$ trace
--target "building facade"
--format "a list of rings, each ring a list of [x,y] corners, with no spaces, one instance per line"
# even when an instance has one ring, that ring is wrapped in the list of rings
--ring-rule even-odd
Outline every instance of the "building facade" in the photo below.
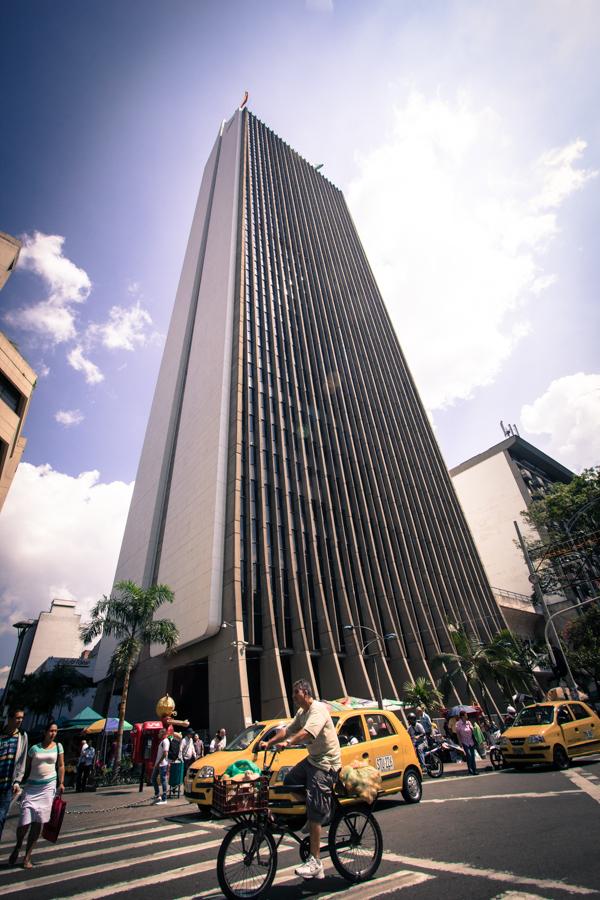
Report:
[[[320,696],[375,696],[375,664],[385,698],[401,695],[403,683],[423,674],[431,678],[430,660],[451,647],[447,622],[461,622],[485,640],[503,624],[439,450],[341,192],[247,110],[238,111],[222,126],[204,173],[147,430],[115,580],[168,584],[175,591],[175,604],[163,612],[180,627],[181,648],[171,657],[149,647],[135,673],[131,689],[132,716],[146,719],[165,688],[176,698],[179,716],[188,716],[197,727],[237,727],[257,717],[289,715],[293,679],[308,676]],[[113,647],[103,640],[96,671],[106,670]]]
[[[0,331],[0,512],[26,446],[26,439],[22,433],[23,426],[29,407],[32,392],[36,382],[36,374],[9,339]]]
[[[542,638],[544,621],[541,610],[534,603],[529,571],[518,543],[515,521],[527,541],[537,543],[542,539],[537,529],[523,521],[521,514],[535,500],[541,498],[550,487],[557,483],[569,483],[574,476],[571,471],[516,434],[512,434],[503,441],[449,471],[496,599],[511,630],[528,639]],[[550,594],[545,597],[549,607],[568,603],[563,594]]]

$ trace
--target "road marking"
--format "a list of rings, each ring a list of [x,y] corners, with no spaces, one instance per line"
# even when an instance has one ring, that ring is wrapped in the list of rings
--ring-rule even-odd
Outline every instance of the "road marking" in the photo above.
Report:
[[[490,880],[535,886],[539,888],[564,891],[568,893],[583,894],[597,894],[595,890],[557,880],[533,878],[511,872],[480,868],[461,863],[445,862],[402,855],[391,852],[386,852],[386,860],[393,862],[397,862],[403,865],[410,865],[421,868],[455,874],[486,878]]]
[[[386,895],[401,889],[415,886],[436,877],[435,876],[409,870],[402,870],[380,878],[375,878],[367,883],[346,888],[343,896],[349,896],[358,900],[372,900],[377,897]],[[332,900],[338,898],[341,892],[337,891],[323,895],[318,894],[318,900]],[[387,889],[383,886],[387,884],[391,885]]]
[[[97,891],[103,890],[106,896],[128,892],[144,886],[164,883],[202,873],[211,870],[216,870],[216,860],[212,859],[206,862],[199,863],[168,870],[161,873],[121,882],[109,885],[103,888],[97,888],[66,897],[63,891],[55,900],[98,900],[98,896],[104,896]],[[223,896],[220,890],[202,894],[203,900],[207,900],[208,897],[216,897]],[[204,845],[202,849],[220,845],[220,841]],[[282,875],[293,870],[299,863],[295,863],[292,867],[281,871]],[[292,849],[290,846],[280,846],[278,853]],[[189,900],[190,894],[186,893],[181,900]],[[57,875],[56,880],[61,881],[63,876]],[[153,855],[149,859],[158,858]]]
[[[132,822],[128,823],[123,823],[116,825],[98,827],[94,832],[96,834],[106,833],[124,829],[131,826]],[[70,831],[63,829],[63,835],[70,837],[75,837],[87,834],[89,835],[91,828],[87,828]],[[147,823],[153,824],[159,821],[155,816],[154,818],[139,820],[134,823],[135,825]]]
[[[568,789],[559,791],[536,792],[506,793],[498,795],[484,795],[460,797],[440,798],[434,798],[420,801],[420,805],[428,803],[439,804],[454,802],[465,802],[475,800],[488,800],[499,799],[504,800],[509,799],[518,799],[522,798],[526,799],[550,797],[554,797],[572,794],[579,794],[581,790],[573,790]]]
[[[585,792],[593,799],[600,804],[600,785],[595,784],[578,772],[570,770],[563,770],[562,774],[568,778],[573,783],[578,786],[581,790]]]
[[[94,833],[93,837],[88,836],[88,840],[70,841],[60,842],[60,844],[36,849],[35,853],[36,859],[41,856],[52,854],[56,856],[57,852],[82,846],[94,846],[97,844],[117,840],[125,835],[116,834],[99,837]],[[179,829],[178,825],[171,825],[167,826],[158,826],[154,828],[135,831],[125,833],[129,843],[129,839],[136,836],[153,834],[157,831],[163,833],[168,830]],[[107,848],[100,852],[111,852],[120,848],[116,847],[114,848]],[[6,873],[0,869],[0,877]],[[78,858],[81,858],[81,854],[77,854]],[[67,857],[61,857],[61,859],[67,859]]]
[[[509,891],[496,896],[491,900],[548,900],[548,898],[544,898],[540,895],[521,892],[515,892]]]
[[[54,849],[55,856],[49,864],[57,864],[77,860],[92,859],[92,858],[130,849],[135,850],[141,847],[152,846],[156,844],[165,844],[173,840],[180,842],[191,838],[196,839],[200,832],[191,832],[185,835],[177,834],[173,834],[166,836],[162,835],[151,840],[140,839],[121,847],[104,847],[86,852],[77,851],[79,852],[56,855],[56,848],[40,851],[46,853]],[[11,869],[0,871],[0,876],[11,874]],[[179,847],[171,849],[173,854]]]
[[[3,886],[1,891],[2,895],[23,891],[29,888],[36,888],[51,885],[58,881],[62,884],[67,881],[105,873],[146,863],[158,861],[164,859],[173,859],[174,851],[171,847],[167,850],[124,860],[113,861],[102,865],[94,866],[63,872],[50,876],[45,876],[34,878],[27,878],[27,882],[21,881],[14,884]],[[201,844],[201,851],[212,849],[221,845],[222,839]],[[193,846],[179,851],[178,855],[183,855],[200,852],[198,846]],[[164,880],[164,872],[153,876],[153,882]],[[89,894],[90,899],[102,896],[97,889]],[[101,890],[108,891],[109,895],[113,893],[113,887],[109,885]],[[216,861],[212,860],[206,864],[207,868],[214,868]],[[61,897],[66,897],[63,891]],[[61,862],[59,857],[56,862]]]

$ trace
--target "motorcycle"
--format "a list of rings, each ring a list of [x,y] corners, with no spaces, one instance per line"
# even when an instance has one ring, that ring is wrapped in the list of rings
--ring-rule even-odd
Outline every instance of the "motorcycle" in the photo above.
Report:
[[[504,762],[501,750],[499,746],[499,739],[503,729],[498,729],[491,733],[489,741],[489,758],[493,768],[496,770],[503,768]]]
[[[461,747],[450,740],[441,736],[431,737],[430,735],[426,744],[422,745],[422,760],[425,770],[430,777],[434,778],[438,778],[442,776],[444,771],[444,757],[449,755],[452,759],[452,754],[456,753],[464,758],[464,753]]]

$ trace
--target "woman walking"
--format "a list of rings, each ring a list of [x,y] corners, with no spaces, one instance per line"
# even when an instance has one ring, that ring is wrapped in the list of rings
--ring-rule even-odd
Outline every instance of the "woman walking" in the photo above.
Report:
[[[478,775],[475,759],[475,740],[473,726],[469,720],[465,710],[461,710],[458,718],[456,722],[456,732],[459,742],[464,750],[469,774],[474,775]]]
[[[27,869],[32,868],[31,856],[33,848],[41,832],[42,825],[50,819],[53,800],[56,793],[62,794],[64,790],[64,753],[62,744],[56,742],[57,724],[52,721],[47,727],[42,742],[31,747],[28,753],[28,770],[21,802],[21,811],[16,836],[16,844],[9,858],[9,863],[15,866],[22,844],[27,835],[27,841],[23,865]]]

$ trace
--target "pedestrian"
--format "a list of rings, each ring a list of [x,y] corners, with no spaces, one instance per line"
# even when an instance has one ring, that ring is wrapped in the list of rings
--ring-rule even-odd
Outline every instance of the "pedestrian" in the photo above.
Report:
[[[193,730],[189,728],[186,732],[180,745],[179,758],[183,763],[184,771],[184,778],[191,763],[197,758],[193,737]]]
[[[83,739],[81,743],[80,753],[77,766],[76,781],[76,792],[85,792],[89,777],[92,772],[95,758],[95,749],[92,744]]]
[[[226,732],[225,728],[220,728],[216,733],[210,744],[209,752],[211,753],[224,750],[226,746],[227,741],[226,736]]]
[[[377,737],[377,731],[374,722],[373,718],[369,716],[367,719],[367,725],[370,737]]]
[[[415,712],[409,712],[407,718],[409,723],[408,732],[418,757],[422,769],[425,769],[425,750],[427,747],[427,736],[424,727],[418,719]]]
[[[456,722],[456,732],[458,740],[462,747],[465,753],[468,771],[469,774],[474,775],[478,774],[476,767],[475,756],[475,741],[472,723],[468,719],[467,714],[465,710],[461,710],[458,718]]]
[[[269,741],[260,743],[261,750],[275,743],[280,750],[300,744],[308,747],[308,755],[292,768],[284,778],[284,785],[303,785],[306,789],[307,825],[305,829],[309,834],[310,854],[306,862],[295,869],[295,873],[305,879],[324,879],[324,871],[320,856],[322,826],[330,819],[332,793],[341,767],[340,744],[327,705],[313,698],[311,684],[303,679],[293,683],[293,696],[299,707],[294,719],[288,726],[281,727]]]
[[[154,766],[151,781],[154,788],[154,797],[152,802],[158,805],[166,804],[167,800],[168,778],[169,763],[168,754],[170,741],[167,736],[167,732],[164,728],[159,731],[159,742]],[[160,791],[159,788],[159,780],[160,782]]]
[[[203,742],[197,733],[194,733],[193,738],[194,749],[196,754],[197,759],[204,757],[204,744]]]
[[[24,839],[27,835],[27,842],[23,865],[25,869],[33,868],[31,859],[33,848],[41,832],[43,824],[49,821],[55,794],[61,795],[64,791],[64,752],[62,744],[56,741],[58,728],[55,722],[50,722],[46,729],[41,743],[33,745],[28,752],[28,776],[25,781],[21,804],[21,810],[17,829],[15,846],[9,858],[9,865],[15,865]]]
[[[28,750],[28,736],[21,729],[24,718],[24,711],[19,705],[9,709],[7,722],[0,735],[0,837],[1,837],[11,802],[20,793],[22,780],[24,776]]]

